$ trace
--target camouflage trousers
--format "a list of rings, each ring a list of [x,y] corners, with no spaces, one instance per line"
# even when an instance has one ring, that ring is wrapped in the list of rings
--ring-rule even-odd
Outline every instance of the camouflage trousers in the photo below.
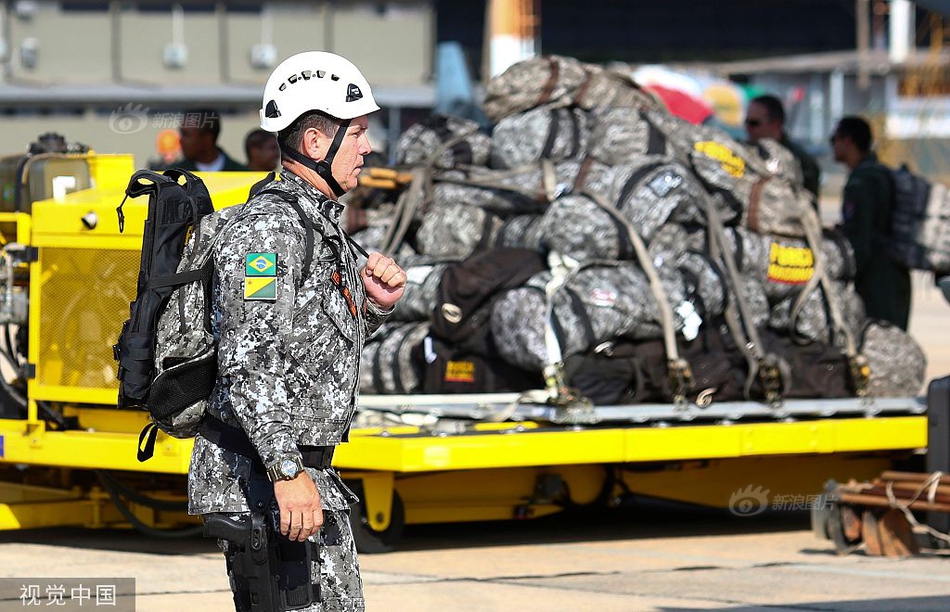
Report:
[[[314,585],[319,585],[320,602],[306,608],[302,608],[300,612],[364,612],[365,606],[356,547],[347,511],[323,509],[324,525],[309,541],[317,543],[319,548],[319,562],[311,565],[311,577]],[[229,563],[228,571],[230,584],[237,612],[250,611],[247,582],[232,573]],[[217,540],[227,560],[229,542],[225,540]],[[228,512],[227,517],[238,519],[245,515]]]

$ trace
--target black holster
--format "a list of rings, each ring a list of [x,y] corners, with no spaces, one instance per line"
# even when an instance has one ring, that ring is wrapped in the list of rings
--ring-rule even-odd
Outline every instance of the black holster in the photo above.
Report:
[[[279,532],[279,510],[273,495],[273,486],[266,478],[255,474],[248,486],[252,512],[235,520],[223,515],[210,515],[204,521],[204,536],[225,540],[227,544],[225,554],[229,573],[233,581],[236,608],[242,612],[280,612],[305,608],[321,600],[319,584],[313,584],[311,578],[312,563],[319,563],[318,544],[310,541],[291,541]]]

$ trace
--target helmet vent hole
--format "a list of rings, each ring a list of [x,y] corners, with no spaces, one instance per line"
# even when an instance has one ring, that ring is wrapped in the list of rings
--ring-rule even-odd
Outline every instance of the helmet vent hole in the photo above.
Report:
[[[321,70],[318,70],[316,73],[318,78],[324,78],[326,74],[326,72]]]
[[[331,74],[331,80],[334,81],[339,81],[340,79],[339,75]]]

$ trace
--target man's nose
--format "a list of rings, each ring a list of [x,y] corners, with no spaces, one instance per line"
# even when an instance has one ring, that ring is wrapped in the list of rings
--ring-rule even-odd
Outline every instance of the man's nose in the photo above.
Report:
[[[361,147],[359,150],[360,154],[364,156],[372,152],[372,147],[370,142],[368,138],[364,133],[361,137]]]

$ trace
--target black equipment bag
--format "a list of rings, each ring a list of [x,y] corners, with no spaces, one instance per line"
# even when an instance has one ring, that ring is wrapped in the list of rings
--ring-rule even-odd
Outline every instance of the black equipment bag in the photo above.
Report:
[[[178,169],[168,169],[161,174],[141,169],[133,175],[127,188],[122,204],[117,208],[120,232],[124,230],[124,218],[122,208],[127,198],[148,195],[148,211],[143,233],[143,242],[135,301],[130,306],[130,318],[124,325],[114,352],[119,365],[119,407],[144,407],[153,378],[155,334],[158,319],[176,287],[172,286],[153,287],[150,279],[173,275],[177,273],[185,243],[190,231],[201,218],[214,212],[209,192],[202,181],[192,173]]]
[[[498,247],[472,255],[459,263],[449,266],[444,272],[438,289],[436,305],[432,313],[432,335],[457,345],[472,337],[488,325],[493,300],[504,291],[522,286],[529,279],[537,273],[547,269],[546,259],[537,251],[521,248]]]
[[[488,357],[444,343],[438,339],[428,336],[417,350],[419,354],[418,362],[424,364],[424,371],[422,392],[430,394],[467,393],[518,392],[543,387],[543,381],[540,374],[525,371],[505,363],[500,357]],[[491,347],[491,338],[486,343]]]

